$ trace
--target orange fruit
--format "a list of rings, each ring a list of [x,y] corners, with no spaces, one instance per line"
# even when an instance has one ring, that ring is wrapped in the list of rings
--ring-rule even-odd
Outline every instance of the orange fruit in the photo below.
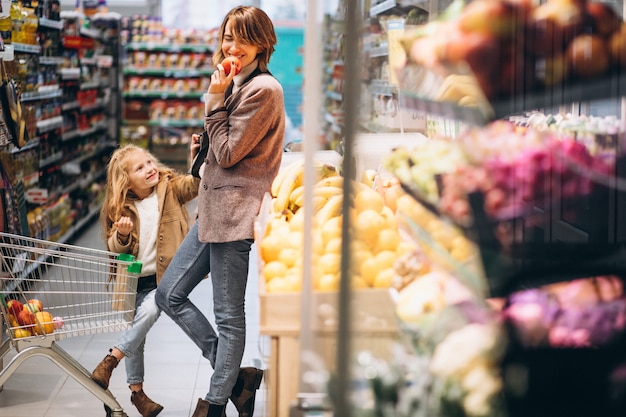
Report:
[[[52,314],[46,311],[45,311],[35,313],[36,323],[32,329],[34,334],[40,335],[52,333],[54,332],[54,325],[53,318]]]

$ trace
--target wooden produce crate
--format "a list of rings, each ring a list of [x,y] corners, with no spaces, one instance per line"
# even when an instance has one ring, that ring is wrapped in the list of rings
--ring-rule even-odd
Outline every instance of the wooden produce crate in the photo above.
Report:
[[[270,356],[266,378],[268,394],[268,415],[279,417],[289,417],[290,407],[296,402],[299,391],[301,352],[300,334],[302,329],[301,316],[301,293],[270,294],[260,291],[260,334],[270,337]],[[399,340],[400,335],[395,316],[395,304],[392,299],[391,289],[364,289],[352,291],[352,337],[351,344],[354,352],[366,350],[381,358],[389,357],[393,343]],[[311,292],[304,295],[311,298],[312,306],[311,324],[312,345],[305,348],[316,353],[330,372],[334,371],[337,351],[337,292]]]

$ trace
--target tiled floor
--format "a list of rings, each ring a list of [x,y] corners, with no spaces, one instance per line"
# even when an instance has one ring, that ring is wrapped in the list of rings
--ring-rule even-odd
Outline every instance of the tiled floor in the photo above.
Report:
[[[146,371],[144,390],[154,400],[165,407],[158,417],[188,417],[193,413],[198,398],[204,396],[208,390],[212,369],[207,361],[201,356],[200,351],[174,323],[163,313],[147,337],[146,345]],[[0,417],[83,417],[106,416],[102,403],[85,388],[46,357],[36,356],[26,360],[8,380],[0,394]],[[258,292],[258,282],[256,264],[256,250],[253,246],[247,297],[248,335],[243,364],[264,367],[269,353],[269,342],[259,335]],[[74,337],[62,340],[57,344],[90,372],[95,367],[117,340],[119,333],[107,333],[98,335]],[[130,401],[130,392],[126,383],[124,366],[121,362],[113,375],[109,388],[129,417],[141,416]],[[92,222],[73,244],[93,248],[103,248],[98,222]],[[191,294],[191,298],[208,316],[212,317],[211,292],[209,282],[205,281]],[[267,393],[263,382],[257,396],[254,416],[265,417]],[[230,402],[227,409],[227,416],[237,416],[237,411]],[[4,358],[5,365],[16,355],[13,349]]]

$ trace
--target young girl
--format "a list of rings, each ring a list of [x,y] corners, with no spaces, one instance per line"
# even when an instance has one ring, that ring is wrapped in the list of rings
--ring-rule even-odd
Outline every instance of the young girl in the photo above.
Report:
[[[217,70],[213,73],[205,99],[205,123],[209,144],[198,195],[198,219],[176,253],[157,290],[156,303],[196,344],[214,368],[209,389],[204,399],[199,399],[192,417],[222,417],[229,397],[242,417],[252,417],[254,409],[255,396],[264,372],[255,368],[240,368],[245,346],[246,327],[244,306],[249,264],[249,253],[254,237],[253,228],[264,194],[268,192],[280,166],[285,127],[285,115],[283,91],[279,83],[268,71],[267,66],[277,40],[272,21],[261,9],[249,6],[240,6],[231,10],[222,22],[219,32],[219,47],[212,58]],[[217,333],[204,315],[187,297],[210,271],[213,291],[213,306]],[[221,63],[224,58],[233,56],[241,60],[242,70],[237,76],[233,70],[227,76]]]
[[[126,145],[113,153],[108,166],[105,198],[100,217],[106,237],[107,249],[113,252],[133,254],[142,264],[142,271],[137,284],[136,311],[132,326],[122,334],[117,343],[92,373],[92,379],[107,390],[112,372],[122,358],[127,357],[125,363],[128,383],[131,391],[131,401],[143,417],[155,417],[164,408],[150,399],[143,391],[144,369],[144,345],[147,334],[161,313],[155,302],[156,288],[166,268],[189,229],[188,214],[186,204],[197,196],[199,180],[190,175],[179,174],[161,165],[154,156],[144,149],[133,145]],[[191,145],[191,160],[199,150],[198,136],[194,134]]]

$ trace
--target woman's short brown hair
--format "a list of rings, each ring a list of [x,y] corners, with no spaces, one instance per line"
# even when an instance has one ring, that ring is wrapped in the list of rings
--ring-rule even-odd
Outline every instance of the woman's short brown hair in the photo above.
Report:
[[[257,56],[260,70],[267,71],[267,67],[271,56],[275,50],[274,46],[277,42],[274,26],[268,15],[262,10],[253,6],[239,6],[232,9],[225,17],[220,27],[219,34],[219,43],[217,51],[213,55],[213,63],[216,67],[225,57],[222,51],[222,44],[226,26],[229,21],[231,22],[232,35],[239,40],[259,48],[259,52]]]

